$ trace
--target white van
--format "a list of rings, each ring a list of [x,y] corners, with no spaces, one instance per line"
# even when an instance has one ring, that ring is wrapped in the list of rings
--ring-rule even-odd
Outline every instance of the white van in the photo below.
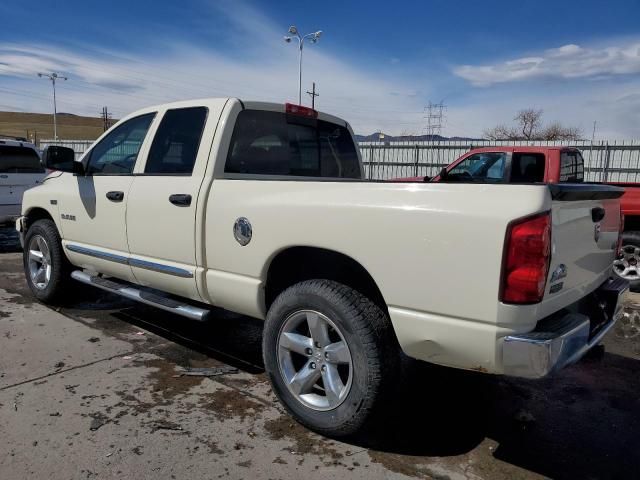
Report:
[[[22,200],[24,191],[42,182],[46,175],[46,171],[40,160],[40,155],[35,145],[30,143],[11,139],[0,138],[0,225],[10,222],[20,216]]]

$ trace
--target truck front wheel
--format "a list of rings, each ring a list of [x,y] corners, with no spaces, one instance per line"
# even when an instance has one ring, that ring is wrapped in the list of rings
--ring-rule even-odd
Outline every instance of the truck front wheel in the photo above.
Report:
[[[62,299],[66,291],[66,287],[70,279],[70,265],[64,253],[58,231],[53,221],[48,219],[42,219],[33,223],[26,232],[24,245],[23,260],[26,279],[29,287],[36,298],[45,303],[53,303]]]
[[[330,280],[309,280],[291,286],[278,296],[269,310],[265,323],[263,342],[264,363],[275,393],[290,413],[301,423],[311,429],[328,436],[338,437],[351,435],[361,430],[382,404],[392,389],[400,358],[399,348],[388,317],[380,307],[355,290],[345,285]]]

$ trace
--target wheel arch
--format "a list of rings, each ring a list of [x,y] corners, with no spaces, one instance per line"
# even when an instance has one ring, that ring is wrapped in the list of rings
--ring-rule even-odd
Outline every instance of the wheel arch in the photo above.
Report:
[[[26,224],[24,225],[25,231],[36,221],[43,219],[48,219],[54,222],[60,234],[60,228],[53,216],[49,211],[44,208],[40,207],[33,207],[26,212],[25,216],[26,220]]]
[[[337,251],[318,247],[298,246],[292,246],[278,252],[271,260],[266,268],[264,298],[267,311],[277,296],[288,287],[302,281],[314,279],[321,279],[332,280],[346,285],[360,292],[379,306],[383,311],[387,313],[387,306],[381,291],[374,279],[365,267],[350,256]]]

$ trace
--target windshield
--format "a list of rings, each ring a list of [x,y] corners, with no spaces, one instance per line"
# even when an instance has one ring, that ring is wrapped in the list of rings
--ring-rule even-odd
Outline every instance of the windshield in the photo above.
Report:
[[[13,173],[44,173],[45,171],[40,162],[40,159],[36,151],[32,148],[16,146],[0,145],[0,173]]]
[[[471,155],[448,171],[445,177],[440,181],[446,181],[453,182],[457,181],[464,182],[503,182],[506,163],[506,153],[500,152],[488,152],[486,153],[479,153]]]

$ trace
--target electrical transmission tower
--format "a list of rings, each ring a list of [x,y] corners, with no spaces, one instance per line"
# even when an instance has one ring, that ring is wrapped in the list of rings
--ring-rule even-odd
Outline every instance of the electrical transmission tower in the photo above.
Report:
[[[433,140],[434,135],[441,135],[444,118],[444,111],[446,107],[442,101],[439,103],[434,103],[430,102],[424,109],[426,124],[424,128],[424,134],[429,135],[429,140]]]

